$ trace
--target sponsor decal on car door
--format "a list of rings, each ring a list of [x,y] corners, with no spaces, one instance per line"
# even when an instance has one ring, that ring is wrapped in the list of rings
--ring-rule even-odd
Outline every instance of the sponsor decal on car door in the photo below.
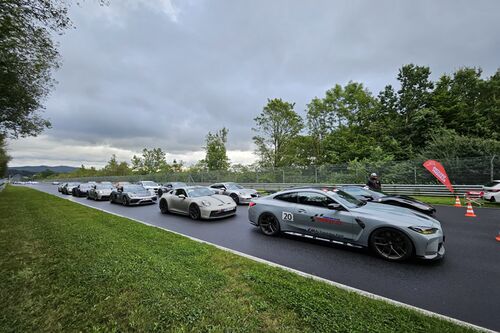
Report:
[[[336,202],[328,196],[314,192],[300,192],[294,216],[295,220],[295,225],[302,229],[306,233],[327,238],[344,240],[354,238],[355,226],[357,224],[354,218],[350,212],[346,210],[337,210],[329,208],[328,205]]]

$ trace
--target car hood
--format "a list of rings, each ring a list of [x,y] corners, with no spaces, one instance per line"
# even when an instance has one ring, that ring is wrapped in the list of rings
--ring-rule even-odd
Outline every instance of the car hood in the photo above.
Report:
[[[256,190],[252,189],[242,189],[238,190],[233,190],[229,192],[235,193],[239,195],[247,195],[256,194],[257,192]]]
[[[362,218],[363,217],[370,219],[376,219],[382,221],[386,221],[395,222],[409,226],[416,225],[430,227],[440,227],[440,223],[435,219],[424,214],[406,208],[395,206],[368,202],[366,205],[352,209],[351,212],[358,217]]]
[[[205,196],[201,197],[193,198],[194,201],[201,203],[202,201],[206,201],[210,203],[213,207],[233,205],[236,205],[234,201],[229,197],[224,195],[212,195],[210,196]]]
[[[124,192],[124,193],[138,197],[148,197],[152,195],[149,191],[139,191],[137,192]]]
[[[425,209],[432,210],[434,209],[433,206],[413,198],[407,196],[401,195],[394,195],[392,196],[385,196],[381,198],[380,199],[381,202],[393,200],[406,203],[406,204],[410,204],[421,209]]]

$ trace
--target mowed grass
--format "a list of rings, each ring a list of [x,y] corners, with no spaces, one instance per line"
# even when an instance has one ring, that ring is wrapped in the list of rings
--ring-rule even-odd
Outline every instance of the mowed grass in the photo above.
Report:
[[[0,195],[0,332],[117,331],[155,331],[250,332],[265,331],[288,332],[463,332],[471,330],[443,320],[348,292],[323,283],[237,256],[209,245],[198,243],[181,236],[102,212],[27,188],[9,186]]]
[[[452,197],[445,197],[425,196],[411,196],[418,200],[431,204],[436,205],[448,205],[453,206],[455,203],[455,197],[451,198]],[[500,203],[492,203],[487,201],[481,200],[482,207],[495,208],[500,208]],[[462,195],[460,198],[461,204],[465,206],[466,204],[465,200]],[[476,206],[476,203],[472,205]]]

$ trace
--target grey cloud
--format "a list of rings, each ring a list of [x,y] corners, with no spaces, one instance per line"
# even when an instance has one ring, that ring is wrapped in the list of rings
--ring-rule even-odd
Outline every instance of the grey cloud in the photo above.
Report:
[[[72,8],[71,14],[77,28],[59,37],[64,66],[56,73],[59,84],[47,103],[47,115],[55,127],[45,133],[53,145],[67,138],[75,139],[80,147],[103,145],[136,153],[144,147],[161,147],[172,153],[184,155],[201,150],[206,133],[225,126],[230,129],[229,150],[252,151],[252,119],[260,112],[268,98],[279,97],[295,102],[300,113],[313,96],[319,96],[336,83],[344,84],[350,80],[363,82],[376,94],[387,83],[394,84],[397,70],[402,64],[411,62],[430,66],[435,77],[463,66],[481,66],[488,75],[497,70],[500,41],[498,17],[499,1],[339,1],[173,1],[174,12],[169,6],[161,6],[162,1],[130,1],[112,1],[110,6],[102,8],[91,2]],[[109,151],[104,149],[101,154],[92,152],[92,162],[107,161]],[[54,158],[47,147],[46,160]],[[28,155],[30,147],[19,147]]]

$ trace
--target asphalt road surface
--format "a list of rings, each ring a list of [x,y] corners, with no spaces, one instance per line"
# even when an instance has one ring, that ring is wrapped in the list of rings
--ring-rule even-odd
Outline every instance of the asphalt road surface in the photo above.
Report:
[[[363,250],[290,236],[283,236],[275,238],[265,236],[247,221],[247,206],[239,206],[237,216],[217,221],[192,221],[188,217],[173,215],[162,215],[157,205],[130,207],[66,196],[57,193],[57,186],[40,184],[31,187],[75,201],[80,202],[200,239],[333,281],[487,328],[500,331],[500,242],[495,241],[495,236],[500,230],[500,209],[475,208],[477,218],[464,217],[465,208],[437,206],[437,218],[441,221],[446,237],[446,254],[443,260],[436,262],[413,260],[403,263],[391,263],[378,258],[367,251]]]

